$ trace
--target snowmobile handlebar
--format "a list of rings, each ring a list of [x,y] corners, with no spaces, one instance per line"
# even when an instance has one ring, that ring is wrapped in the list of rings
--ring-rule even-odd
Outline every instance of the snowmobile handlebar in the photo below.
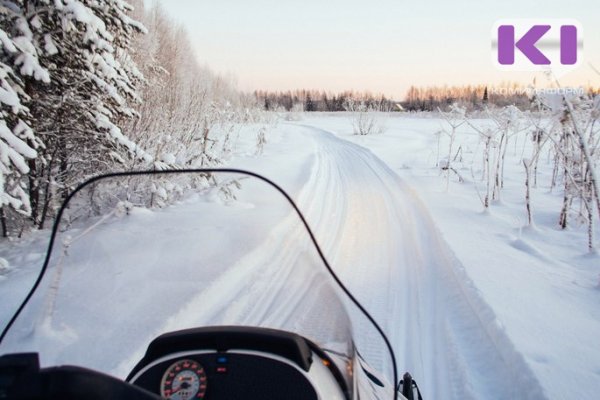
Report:
[[[73,400],[85,398],[92,400],[119,399],[148,400],[160,400],[159,396],[143,389],[110,376],[89,369],[69,366],[64,366],[40,369],[38,355],[34,353],[26,354],[21,354],[4,356],[0,358],[0,398],[19,400],[40,399],[56,399]]]

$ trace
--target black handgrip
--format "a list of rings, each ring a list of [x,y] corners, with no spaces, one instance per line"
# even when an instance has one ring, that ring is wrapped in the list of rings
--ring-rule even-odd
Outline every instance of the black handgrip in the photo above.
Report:
[[[67,366],[39,369],[39,362],[36,354],[20,354],[16,355],[4,356],[0,358],[0,400],[41,400],[48,399],[77,400],[81,399],[92,400],[126,399],[137,400],[160,400],[160,397],[150,392],[105,374],[84,368]]]
[[[416,382],[408,372],[406,372],[403,377],[399,384],[399,390],[401,386],[401,392],[404,397],[408,400],[415,400],[415,389],[417,394],[417,400],[423,400],[421,393]]]

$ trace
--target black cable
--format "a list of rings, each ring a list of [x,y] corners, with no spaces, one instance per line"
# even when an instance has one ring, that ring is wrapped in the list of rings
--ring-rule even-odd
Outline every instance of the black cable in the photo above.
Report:
[[[383,330],[371,315],[346,287],[332,269],[318,243],[308,223],[299,208],[288,194],[278,185],[269,179],[256,173],[239,169],[220,168],[211,168],[207,169],[189,169],[158,171],[138,171],[110,173],[96,176],[79,185],[66,199],[59,210],[53,225],[51,237],[46,256],[43,266],[32,288],[7,325],[0,336],[0,346],[8,332],[39,286],[47,270],[51,256],[54,243],[64,211],[72,198],[79,192],[88,186],[101,180],[105,179],[146,175],[206,174],[223,173],[248,175],[256,178],[270,185],[283,195],[295,211],[306,229],[312,242],[315,246],[319,256],[334,280],[352,302],[372,324],[381,336],[384,341],[392,359],[393,377],[392,387],[395,388],[398,381],[398,375],[395,354],[389,340]],[[393,400],[397,400],[397,391],[393,389]]]

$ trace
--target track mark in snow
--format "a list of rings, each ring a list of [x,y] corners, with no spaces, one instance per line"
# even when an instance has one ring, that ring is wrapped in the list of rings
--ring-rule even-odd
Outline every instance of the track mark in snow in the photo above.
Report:
[[[299,202],[334,268],[377,320],[381,322],[394,346],[400,370],[409,370],[423,388],[425,399],[468,399],[545,398],[543,391],[521,355],[514,348],[493,312],[480,296],[456,258],[440,236],[434,223],[418,197],[391,169],[368,150],[314,127],[303,126],[306,136],[315,142],[316,157],[310,178],[301,194]],[[364,325],[358,324],[359,347],[370,362],[381,368],[388,368],[381,345],[375,346]]]

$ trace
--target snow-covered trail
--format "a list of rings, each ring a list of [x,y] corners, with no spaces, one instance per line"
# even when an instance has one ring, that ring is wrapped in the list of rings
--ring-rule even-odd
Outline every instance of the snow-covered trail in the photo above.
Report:
[[[287,124],[280,126],[280,142],[273,144],[274,153],[236,166],[264,173],[278,183],[289,181],[286,187],[304,212],[335,271],[386,331],[394,346],[400,372],[410,371],[418,382],[426,399],[541,399],[547,397],[521,355],[514,348],[503,329],[437,231],[436,226],[418,197],[389,167],[368,150],[315,127]],[[191,202],[158,212],[142,211],[96,231],[78,252],[71,248],[74,265],[97,271],[113,265],[104,277],[104,289],[95,276],[73,269],[72,281],[63,279],[66,313],[79,328],[73,337],[42,337],[48,332],[40,331],[41,347],[54,344],[57,360],[45,352],[46,362],[61,361],[59,349],[65,349],[68,362],[84,361],[93,352],[94,363],[89,366],[124,377],[142,355],[148,342],[160,333],[204,324],[243,323],[284,328],[321,339],[334,351],[344,352],[334,345],[344,343],[346,319],[323,279],[324,271],[313,267],[319,261],[311,251],[307,238],[296,217],[278,208],[273,216],[269,194],[250,190],[252,200],[267,207],[263,215],[245,207],[231,208],[227,213],[234,224],[225,225],[218,215],[224,211],[218,204]],[[377,369],[390,369],[383,341],[355,314],[356,340],[362,355]],[[102,336],[118,339],[114,344],[118,360],[101,346],[85,353],[91,339],[99,336],[93,328],[107,324]],[[98,315],[69,301],[69,294],[85,293],[92,287],[93,293],[80,297],[99,298]],[[119,309],[118,321],[130,321],[128,331],[113,323],[112,309]],[[179,270],[187,278],[183,283],[164,268]],[[206,231],[193,215],[206,215]],[[253,238],[242,248],[238,245],[247,236]],[[117,277],[124,290],[112,287]],[[35,345],[37,336],[24,338]],[[168,299],[168,289],[177,296]],[[148,304],[156,306],[149,315]],[[282,221],[273,228],[270,221]],[[255,223],[265,221],[260,230]],[[165,298],[155,296],[159,289]],[[229,253],[224,259],[218,252]],[[168,232],[169,241],[161,239]]]
[[[400,369],[410,371],[422,386],[425,398],[464,399],[544,398],[543,392],[521,355],[516,352],[493,314],[470,283],[462,268],[440,237],[432,220],[415,193],[392,171],[368,150],[313,127],[305,127],[307,136],[315,142],[316,156],[311,175],[300,196],[299,202],[332,264],[343,280],[383,326],[393,343]],[[367,326],[359,323],[359,347],[371,363],[385,363],[384,349],[376,338],[366,336]]]
[[[280,128],[287,135],[301,136],[311,147],[309,162],[303,161],[302,166],[311,170],[298,187],[297,199],[328,259],[341,278],[386,331],[394,347],[400,371],[410,371],[419,383],[426,399],[543,399],[545,395],[523,358],[514,348],[492,311],[481,298],[461,266],[440,236],[434,223],[418,197],[390,168],[367,149],[338,138],[331,133],[309,126],[288,125]],[[314,294],[321,290],[322,273],[310,266],[319,261],[301,250],[307,238],[296,218],[291,215],[268,234],[263,242],[173,316],[160,331],[169,331],[185,325],[194,326],[195,321],[210,321],[214,324],[240,323],[285,328],[321,338],[329,336],[333,343],[338,333],[333,327],[344,326],[345,321],[336,319],[336,304],[328,302],[316,303],[310,299],[324,299]],[[380,370],[390,370],[389,359],[383,343],[366,321],[353,313],[359,350],[371,365]],[[216,293],[228,293],[229,298],[220,297],[218,302],[210,302]]]

